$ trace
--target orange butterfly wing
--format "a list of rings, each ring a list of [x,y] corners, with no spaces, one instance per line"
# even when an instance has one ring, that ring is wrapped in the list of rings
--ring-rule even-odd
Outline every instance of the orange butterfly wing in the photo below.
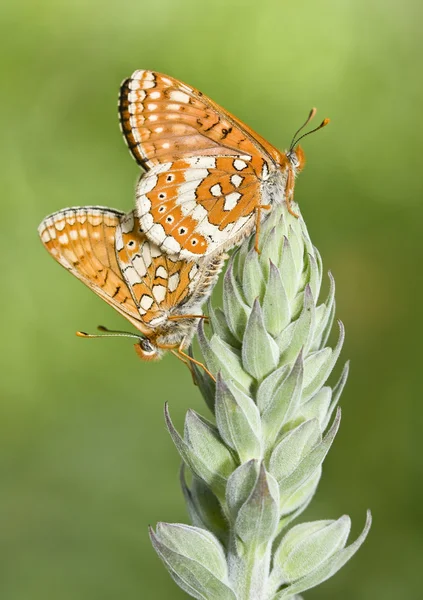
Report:
[[[282,155],[254,131],[200,92],[170,77],[150,71],[137,71],[122,85],[120,99],[120,115],[122,131],[134,157],[147,171],[141,178],[137,190],[137,210],[143,230],[149,239],[158,245],[163,252],[190,261],[221,253],[250,233],[256,222],[256,211],[262,202],[262,183],[283,159]],[[270,204],[267,196],[262,204]]]
[[[155,165],[180,158],[196,156],[249,155],[259,155],[277,163],[281,157],[281,153],[246,125],[199,91],[169,76],[146,70],[134,71],[132,76],[123,82],[120,93],[119,108],[121,128],[129,148],[137,162],[147,170]]]
[[[124,280],[116,258],[115,249],[115,241],[116,231],[123,213],[100,207],[76,207],[59,211],[44,219],[39,228],[39,234],[44,245],[50,254],[62,265],[131,322],[137,328],[143,332],[143,327],[138,309],[128,286]]]
[[[200,269],[199,265],[177,260],[162,254],[158,247],[151,243],[140,229],[139,220],[133,211],[127,214],[102,207],[78,207],[64,209],[45,218],[39,228],[41,240],[48,251],[56,260],[132,323],[144,335],[160,334],[170,315],[182,312],[193,303],[203,302],[210,291],[209,279],[218,267]]]

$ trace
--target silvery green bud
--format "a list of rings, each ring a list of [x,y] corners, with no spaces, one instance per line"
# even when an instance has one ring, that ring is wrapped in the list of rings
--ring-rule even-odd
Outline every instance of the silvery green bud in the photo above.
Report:
[[[337,405],[348,375],[348,364],[343,370],[336,384],[332,386],[328,380],[339,356],[344,339],[344,326],[338,322],[339,334],[334,347],[327,344],[335,316],[335,287],[333,278],[329,273],[329,290],[325,301],[319,300],[323,272],[320,255],[312,245],[302,218],[296,219],[282,206],[274,209],[262,227],[259,254],[253,249],[254,239],[247,240],[233,253],[224,276],[223,309],[209,304],[209,326],[199,323],[198,338],[205,365],[214,374],[215,382],[200,368],[194,367],[196,381],[216,421],[211,422],[191,410],[187,412],[183,437],[174,429],[166,406],[166,423],[176,447],[192,476],[189,484],[182,471],[181,483],[193,527],[161,525],[152,537],[154,545],[176,582],[193,597],[206,599],[265,600],[301,600],[299,594],[329,578],[354,554],[366,537],[370,524],[370,515],[362,533],[356,541],[346,547],[350,525],[349,517],[288,527],[305,510],[315,493],[322,474],[322,465],[338,431],[341,415]],[[201,532],[210,537],[199,538]]]

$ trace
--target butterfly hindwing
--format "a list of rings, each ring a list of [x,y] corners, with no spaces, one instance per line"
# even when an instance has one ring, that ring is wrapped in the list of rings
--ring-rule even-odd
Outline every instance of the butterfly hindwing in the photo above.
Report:
[[[131,288],[134,299],[145,323],[152,327],[164,322],[170,313],[178,313],[179,306],[189,301],[189,297],[197,277],[197,267],[193,269],[193,265],[162,253],[158,246],[150,241],[141,230],[139,219],[135,216],[135,211],[131,211],[121,219],[116,236],[116,246],[119,265],[126,279],[131,282]]]
[[[158,245],[164,252],[175,255],[186,260],[197,260],[202,257],[222,252],[251,231],[255,221],[255,211],[260,201],[260,179],[266,164],[262,159],[243,155],[218,157],[208,156],[182,159],[154,167],[140,178],[137,190],[137,209],[143,229],[148,237]]]

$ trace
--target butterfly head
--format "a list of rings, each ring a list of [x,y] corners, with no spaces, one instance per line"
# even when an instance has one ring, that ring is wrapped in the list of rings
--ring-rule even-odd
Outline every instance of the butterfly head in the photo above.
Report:
[[[300,133],[308,124],[312,120],[316,113],[316,109],[314,107],[310,112],[308,118],[304,123],[295,133],[292,139],[289,149],[286,154],[286,156],[295,174],[300,172],[305,166],[305,156],[303,148],[297,143],[306,136],[319,130],[324,127],[329,123],[329,119],[325,118],[319,126],[299,136]]]
[[[148,338],[140,338],[139,343],[135,344],[134,347],[137,354],[142,360],[147,361],[157,360],[161,358],[162,352],[158,346],[152,341]]]
[[[294,148],[289,150],[286,155],[293,170],[295,174],[299,173],[304,168],[306,160],[305,158],[305,154],[301,146],[298,145]]]

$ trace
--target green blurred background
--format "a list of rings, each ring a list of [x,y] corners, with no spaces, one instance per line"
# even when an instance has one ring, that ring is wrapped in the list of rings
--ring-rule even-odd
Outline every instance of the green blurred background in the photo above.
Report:
[[[0,10],[1,119],[2,284],[0,464],[0,596],[3,600],[185,598],[172,582],[150,546],[146,527],[159,521],[188,521],[177,478],[179,459],[163,424],[162,407],[167,399],[178,427],[188,406],[208,414],[187,370],[170,355],[159,364],[141,364],[128,340],[85,341],[74,337],[77,329],[93,331],[98,323],[120,328],[125,321],[51,260],[37,238],[37,224],[46,214],[67,206],[96,203],[123,209],[131,208],[138,170],[120,136],[115,106],[120,81],[137,68],[151,68],[173,75],[204,91],[282,149],[312,106],[318,106],[320,117],[331,116],[331,126],[304,141],[308,164],[297,185],[297,196],[313,240],[337,280],[338,315],[346,324],[347,338],[342,357],[352,359],[351,376],[341,403],[344,417],[339,436],[325,463],[324,477],[306,518],[335,518],[346,512],[353,517],[353,535],[363,527],[366,507],[373,510],[374,524],[367,542],[353,560],[334,578],[306,595],[307,599],[377,599],[420,598],[423,545],[422,484],[421,305],[422,215],[421,120],[421,3],[416,0],[318,0],[314,2],[197,0],[113,1],[16,0],[2,3]]]

